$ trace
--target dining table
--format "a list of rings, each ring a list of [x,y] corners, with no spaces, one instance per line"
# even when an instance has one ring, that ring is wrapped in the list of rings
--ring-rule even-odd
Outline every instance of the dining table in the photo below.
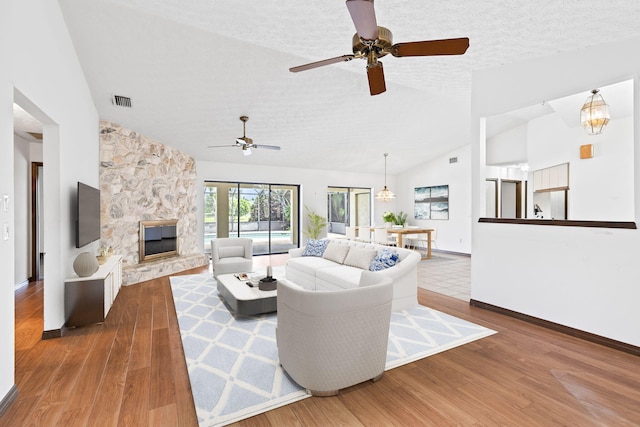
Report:
[[[426,254],[421,259],[431,259],[431,233],[435,230],[432,228],[427,228],[408,226],[410,227],[393,227],[387,228],[387,233],[397,235],[397,247],[403,247],[403,236],[411,234],[426,234],[427,236],[426,242],[427,244]],[[376,227],[372,227],[371,230],[374,231]]]

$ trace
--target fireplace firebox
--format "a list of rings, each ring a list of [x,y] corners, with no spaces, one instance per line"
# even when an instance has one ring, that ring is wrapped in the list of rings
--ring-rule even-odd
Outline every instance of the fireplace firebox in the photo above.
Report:
[[[140,221],[139,251],[139,262],[143,262],[165,257],[178,255],[177,220],[156,220],[152,221]]]

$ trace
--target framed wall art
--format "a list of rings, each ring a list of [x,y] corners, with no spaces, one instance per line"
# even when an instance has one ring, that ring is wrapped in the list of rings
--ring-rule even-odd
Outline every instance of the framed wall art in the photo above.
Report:
[[[440,186],[420,187],[416,187],[414,191],[414,215],[415,219],[434,219],[449,220],[449,185],[438,185]]]

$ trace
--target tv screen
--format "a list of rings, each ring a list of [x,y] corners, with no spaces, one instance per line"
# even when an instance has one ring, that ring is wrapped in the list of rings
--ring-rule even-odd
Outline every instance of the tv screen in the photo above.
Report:
[[[77,192],[76,232],[76,247],[80,248],[100,238],[100,190],[79,182],[78,181]]]

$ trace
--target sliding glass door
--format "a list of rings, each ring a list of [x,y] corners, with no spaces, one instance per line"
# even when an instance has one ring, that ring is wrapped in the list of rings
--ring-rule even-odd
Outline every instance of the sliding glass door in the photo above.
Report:
[[[328,211],[328,232],[329,236],[345,236],[347,226],[367,226],[371,225],[371,189],[365,188],[339,187],[329,187],[327,193]]]
[[[254,255],[267,254],[286,253],[289,249],[298,247],[299,221],[297,213],[298,209],[299,186],[293,185],[226,182],[205,182],[205,250],[210,252],[210,240],[219,237],[247,237],[253,239]]]

